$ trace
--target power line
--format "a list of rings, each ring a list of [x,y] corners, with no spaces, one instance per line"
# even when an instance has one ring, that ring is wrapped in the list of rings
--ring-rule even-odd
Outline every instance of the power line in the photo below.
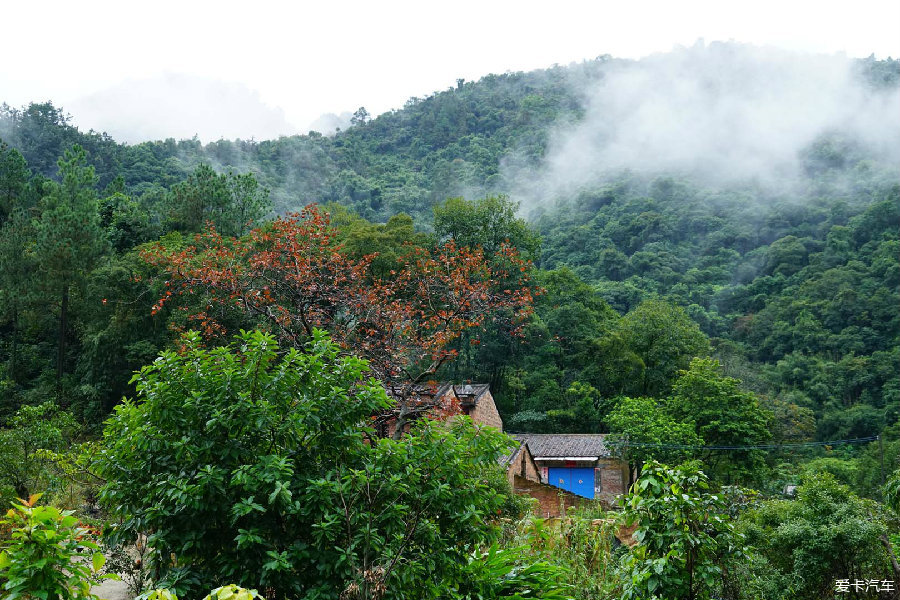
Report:
[[[611,441],[606,441],[607,446],[638,447],[644,447],[666,449],[695,450],[766,450],[799,448],[853,444],[866,443],[879,440],[879,436],[870,436],[868,437],[827,441],[779,444],[767,444],[736,446],[715,445],[707,446],[672,444],[663,444],[647,442],[634,441],[626,439]]]

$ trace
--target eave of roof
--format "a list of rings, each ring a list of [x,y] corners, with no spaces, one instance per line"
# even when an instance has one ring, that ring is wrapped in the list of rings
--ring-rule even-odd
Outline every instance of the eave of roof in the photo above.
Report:
[[[592,460],[611,456],[610,452],[604,441],[606,434],[537,434],[522,433],[513,435],[514,438],[524,441],[528,444],[530,452],[535,460],[547,460],[552,459],[571,460],[575,457],[596,457]]]

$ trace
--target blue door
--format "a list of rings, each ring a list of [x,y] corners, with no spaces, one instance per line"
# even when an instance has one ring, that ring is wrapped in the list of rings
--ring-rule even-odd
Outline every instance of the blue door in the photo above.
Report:
[[[594,498],[594,470],[592,467],[588,468],[554,468],[550,467],[548,471],[548,483],[580,496],[588,498]]]

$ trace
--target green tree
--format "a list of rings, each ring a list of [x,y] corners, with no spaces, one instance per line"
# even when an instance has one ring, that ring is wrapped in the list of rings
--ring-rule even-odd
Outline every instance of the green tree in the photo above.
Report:
[[[34,256],[42,276],[40,286],[46,294],[59,300],[59,315],[56,370],[57,395],[61,395],[63,375],[65,371],[70,292],[73,286],[82,287],[86,277],[106,249],[107,243],[100,222],[95,187],[96,179],[93,167],[86,165],[86,153],[80,146],[75,146],[58,161],[61,183],[52,182],[48,185],[47,194],[41,201],[41,215],[35,222]]]
[[[146,206],[136,199],[128,196],[123,192],[116,191],[106,196],[100,204],[101,225],[105,230],[110,243],[113,249],[120,253],[124,253],[142,243],[147,242],[158,236],[159,230],[151,224],[151,216]]]
[[[454,239],[458,245],[473,247],[480,246],[488,256],[494,255],[504,243],[515,247],[525,259],[535,261],[539,258],[541,239],[523,219],[516,216],[519,204],[502,195],[470,201],[460,197],[447,199],[444,203],[434,207],[434,230],[441,239]]]
[[[365,107],[359,107],[353,114],[350,120],[351,125],[362,125],[366,123],[370,120],[370,115]]]
[[[5,317],[9,319],[10,329],[8,341],[9,355],[7,373],[11,381],[19,381],[19,346],[23,310],[34,290],[34,272],[35,264],[33,255],[30,251],[35,233],[32,221],[24,210],[18,209],[11,214],[9,219],[0,227],[0,309]]]
[[[370,264],[371,275],[375,278],[391,278],[392,273],[402,269],[401,258],[410,252],[414,247],[426,247],[429,243],[429,237],[422,233],[416,232],[412,218],[405,214],[394,215],[384,224],[372,223],[339,205],[333,204],[326,207],[332,217],[332,221],[337,227],[337,235],[343,251],[347,253],[353,258],[357,259],[374,254]]]
[[[34,236],[27,211],[30,207],[28,197],[30,172],[21,153],[0,140],[0,314],[9,319],[10,326],[7,375],[14,382],[18,378],[18,359],[22,309],[32,286],[33,263],[27,250]]]
[[[53,465],[46,452],[65,451],[72,443],[78,427],[71,414],[59,410],[52,402],[36,406],[23,406],[8,421],[5,428],[0,429],[0,484],[10,487],[17,498],[26,498],[37,492],[42,493],[58,491],[59,480],[53,471]]]
[[[384,591],[387,598],[404,598],[407,590],[416,590],[417,597],[435,597],[460,574],[472,546],[492,541],[495,531],[490,522],[505,501],[494,479],[501,476],[495,462],[509,444],[502,434],[473,427],[470,421],[424,423],[400,440],[376,440],[369,417],[391,404],[381,384],[365,377],[367,363],[342,353],[318,330],[304,352],[292,349],[281,354],[272,337],[256,332],[242,334],[237,347],[202,349],[198,335],[186,337],[184,353],[165,352],[136,376],[139,401],[119,405],[106,427],[98,468],[107,481],[100,498],[122,522],[113,538],[120,542],[147,533],[155,582],[194,594],[202,582],[235,581],[245,586],[271,588],[277,598],[296,597],[370,597]]]
[[[644,461],[651,460],[678,462],[694,456],[698,453],[688,449],[668,448],[661,446],[700,446],[705,442],[695,431],[693,423],[675,421],[655,399],[643,397],[636,398],[620,397],[617,401],[615,407],[607,417],[611,432],[618,434],[620,441],[617,445],[623,453],[625,458],[640,470]]]
[[[175,229],[186,232],[200,232],[207,222],[211,222],[221,234],[239,236],[248,231],[248,224],[267,215],[271,209],[268,189],[261,187],[252,173],[238,174],[232,171],[219,175],[209,164],[200,164],[186,180],[172,187],[166,200],[169,221]]]
[[[536,271],[536,279],[540,292],[536,299],[536,315],[525,331],[525,344],[515,337],[501,339],[488,337],[479,356],[478,365],[493,367],[495,396],[502,404],[513,404],[522,415],[509,423],[522,431],[535,431],[533,421],[537,413],[541,413],[541,431],[552,432],[568,431],[581,432],[599,427],[608,409],[608,389],[606,356],[599,356],[597,340],[615,328],[620,318],[592,288],[581,280],[572,270],[563,267],[552,271]]]
[[[804,240],[800,239],[793,235],[789,235],[772,243],[767,249],[766,266],[767,274],[776,274],[791,275],[801,270],[806,262],[808,251],[804,244]]]
[[[900,469],[891,475],[884,487],[884,494],[886,504],[893,508],[894,511],[900,514]]]
[[[249,231],[253,223],[259,224],[260,220],[270,215],[272,208],[270,197],[270,191],[260,185],[255,176],[251,173],[240,174],[230,171],[219,177],[224,179],[224,185],[228,199],[228,207],[224,216],[223,232],[235,236],[241,236]]]
[[[624,500],[625,524],[638,526],[633,535],[638,542],[622,560],[623,599],[648,600],[655,599],[690,600],[710,598],[732,565],[740,561],[747,552],[742,535],[737,533],[722,495],[711,493],[707,478],[694,462],[672,467],[652,461],[646,464],[642,474]]]
[[[738,380],[722,375],[718,360],[708,358],[694,358],[686,371],[682,371],[672,390],[672,395],[665,403],[667,410],[677,421],[693,423],[697,433],[708,445],[721,446],[736,446],[760,444],[770,440],[769,423],[773,415],[762,406],[755,394],[740,389]],[[709,464],[729,477],[750,472],[762,466],[763,456],[760,450],[731,450],[726,452],[716,451],[706,458]]]
[[[741,528],[746,532],[748,543],[767,559],[770,569],[784,578],[791,592],[791,597],[800,600],[815,600],[833,596],[836,579],[891,579],[897,576],[892,570],[892,554],[886,541],[888,528],[882,511],[874,501],[858,498],[849,487],[838,483],[830,473],[813,472],[798,488],[796,500],[770,500],[742,516]]]
[[[10,148],[6,143],[0,140],[0,226],[4,223],[16,208],[25,208],[24,201],[28,182],[31,176],[25,160],[21,153],[14,148]]]
[[[693,357],[708,356],[710,349],[708,339],[681,308],[662,300],[647,300],[623,317],[620,327],[623,343],[642,360],[644,368],[642,381],[633,382],[629,393],[653,397],[662,397],[668,394],[680,370],[686,369]]]

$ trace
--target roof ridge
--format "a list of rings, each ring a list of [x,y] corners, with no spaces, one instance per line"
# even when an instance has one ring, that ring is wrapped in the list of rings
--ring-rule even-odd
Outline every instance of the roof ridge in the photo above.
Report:
[[[573,437],[577,436],[581,437],[598,436],[606,436],[612,434],[606,433],[539,433],[519,432],[514,433],[510,433],[510,435],[515,436],[517,435],[522,436],[568,436]]]

